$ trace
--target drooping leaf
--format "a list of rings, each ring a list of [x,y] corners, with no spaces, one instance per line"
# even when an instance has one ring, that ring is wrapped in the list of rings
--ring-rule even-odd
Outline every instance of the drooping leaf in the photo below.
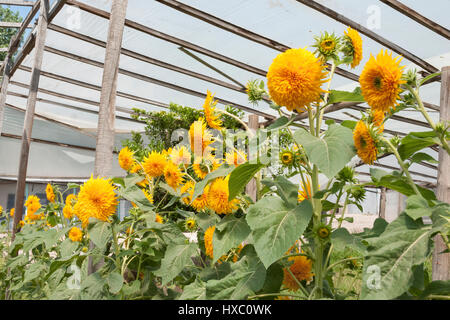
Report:
[[[121,274],[117,272],[110,272],[107,278],[107,282],[109,287],[109,291],[114,294],[118,293],[122,288],[124,280]]]
[[[409,157],[416,152],[422,149],[433,145],[439,143],[439,139],[436,137],[434,132],[430,133],[425,133],[411,132],[401,140],[398,148],[398,152],[403,160],[407,159]]]
[[[322,138],[315,137],[305,130],[301,129],[297,130],[294,134],[294,138],[297,143],[303,146],[310,161],[314,164],[329,178],[334,177],[353,157],[356,153],[354,148],[353,135],[350,129],[340,125],[334,124],[336,125],[331,125]]]
[[[97,222],[93,224],[89,224],[88,229],[88,234],[90,239],[95,245],[97,247],[101,250],[102,250],[106,247],[107,243],[111,238],[112,237],[111,226],[109,222],[97,221]]]
[[[429,206],[427,200],[420,196],[414,194],[414,195],[409,196],[406,201],[406,206],[405,213],[414,220],[420,218],[424,216],[431,216],[432,212],[432,210]]]
[[[330,96],[329,94],[328,104],[331,104],[339,102],[361,102],[361,103],[365,102],[363,95],[362,95],[360,87],[357,87],[353,92],[334,90],[330,90]]]
[[[312,204],[308,201],[303,201],[298,205],[294,207],[288,207],[282,199],[275,196],[267,196],[251,206],[250,206],[246,217],[248,224],[252,230],[251,234],[254,242],[255,249],[264,265],[267,268],[274,262],[281,258],[283,255],[295,242],[303,233],[307,226],[312,216]]]
[[[424,263],[431,251],[430,227],[426,227],[418,220],[415,221],[403,213],[398,218],[388,225],[386,229],[380,236],[367,239],[369,246],[364,261],[361,297],[363,299],[393,299],[400,296],[408,290],[414,284],[414,267]]]
[[[229,201],[235,198],[245,187],[255,175],[258,172],[262,169],[265,165],[259,163],[253,164],[247,162],[242,164],[237,167],[231,172],[230,177],[228,184],[229,188]]]
[[[185,287],[182,294],[179,298],[181,300],[205,300],[206,298],[206,283],[201,280],[198,278],[196,278],[195,281]]]
[[[283,200],[288,206],[296,206],[298,203],[298,186],[294,184],[283,176],[281,175],[273,179],[264,179],[260,182],[265,185],[269,187],[276,187],[276,192]]]
[[[213,253],[214,257],[213,262],[216,262],[220,257],[226,253],[232,248],[236,248],[240,244],[247,238],[251,231],[245,219],[243,218],[238,218],[234,216],[230,215],[225,217],[216,227],[213,237]]]

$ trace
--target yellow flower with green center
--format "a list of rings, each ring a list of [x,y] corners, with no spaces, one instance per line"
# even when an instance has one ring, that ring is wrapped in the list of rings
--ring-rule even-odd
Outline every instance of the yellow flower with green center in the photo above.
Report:
[[[324,83],[328,81],[326,68],[322,61],[309,51],[305,49],[300,48],[298,49],[289,49],[277,56],[273,61],[269,68],[267,75],[268,82],[267,83],[269,94],[273,101],[280,106],[284,106],[290,111],[295,110],[300,113],[305,111],[311,103],[321,101],[321,94],[325,92],[321,87]]]
[[[284,150],[280,155],[280,161],[286,166],[292,166],[294,162],[294,156],[293,152],[289,150]]]
[[[352,61],[350,64],[351,68],[354,68],[359,65],[363,57],[362,39],[358,32],[350,27],[344,32],[345,34],[343,42],[344,42],[343,52],[346,56],[351,57]]]
[[[398,104],[397,100],[399,100],[401,91],[400,86],[406,82],[402,78],[402,71],[405,66],[400,66],[401,57],[392,58],[392,53],[382,50],[377,56],[376,58],[372,55],[364,67],[359,79],[360,84],[363,97],[372,109],[373,110],[380,110],[386,113],[392,106],[393,108]]]
[[[369,128],[364,121],[360,120],[357,124],[353,132],[353,137],[355,146],[359,157],[364,163],[368,164],[372,164],[377,158],[378,151],[377,150],[376,142],[374,138],[374,134]]]
[[[197,227],[197,223],[195,218],[194,217],[190,217],[186,219],[185,224],[185,228],[190,231],[192,231]]]

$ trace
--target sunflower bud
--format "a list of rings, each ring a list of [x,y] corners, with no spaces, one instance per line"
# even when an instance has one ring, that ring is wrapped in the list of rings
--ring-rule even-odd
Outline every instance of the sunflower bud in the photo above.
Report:
[[[365,198],[366,193],[365,189],[361,186],[352,186],[348,191],[350,195],[356,202],[360,202],[364,200]]]
[[[417,72],[416,69],[411,69],[407,71],[407,73],[402,76],[402,78],[405,82],[406,80],[406,84],[414,88],[417,87],[418,80],[417,76]]]
[[[190,217],[186,219],[185,224],[185,228],[190,231],[192,231],[196,229],[197,225],[196,219],[194,217]]]
[[[355,182],[355,178],[354,177],[355,172],[353,168],[346,166],[338,173],[337,179],[344,182]]]
[[[290,150],[284,150],[280,155],[280,159],[281,163],[285,166],[290,167],[293,165],[295,156],[294,157],[294,153]]]
[[[266,92],[264,88],[264,81],[262,80],[249,80],[247,83],[246,87],[246,91],[248,96],[248,100],[254,105],[258,104],[258,102],[262,100],[264,95]]]
[[[316,54],[325,61],[330,60],[328,59],[333,59],[337,61],[338,59],[337,53],[339,52],[341,45],[339,37],[336,37],[334,33],[329,35],[327,31],[319,37],[315,37],[316,43],[312,46],[316,48],[314,53]]]

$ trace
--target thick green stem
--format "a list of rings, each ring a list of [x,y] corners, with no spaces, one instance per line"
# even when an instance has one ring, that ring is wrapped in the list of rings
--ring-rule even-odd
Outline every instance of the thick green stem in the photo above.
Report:
[[[408,169],[403,161],[400,156],[397,150],[392,144],[391,142],[383,137],[382,140],[388,147],[395,156],[396,157],[398,162],[405,174],[409,183],[416,195],[421,196],[421,195],[409,172]]]

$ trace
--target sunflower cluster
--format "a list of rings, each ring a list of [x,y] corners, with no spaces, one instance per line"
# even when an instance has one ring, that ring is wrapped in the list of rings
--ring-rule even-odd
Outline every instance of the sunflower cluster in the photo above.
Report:
[[[34,195],[30,195],[25,202],[25,207],[27,207],[27,212],[25,218],[28,221],[32,222],[43,219],[44,217],[44,213],[42,212],[38,214],[37,213],[38,211],[41,207],[40,199],[36,196]]]

